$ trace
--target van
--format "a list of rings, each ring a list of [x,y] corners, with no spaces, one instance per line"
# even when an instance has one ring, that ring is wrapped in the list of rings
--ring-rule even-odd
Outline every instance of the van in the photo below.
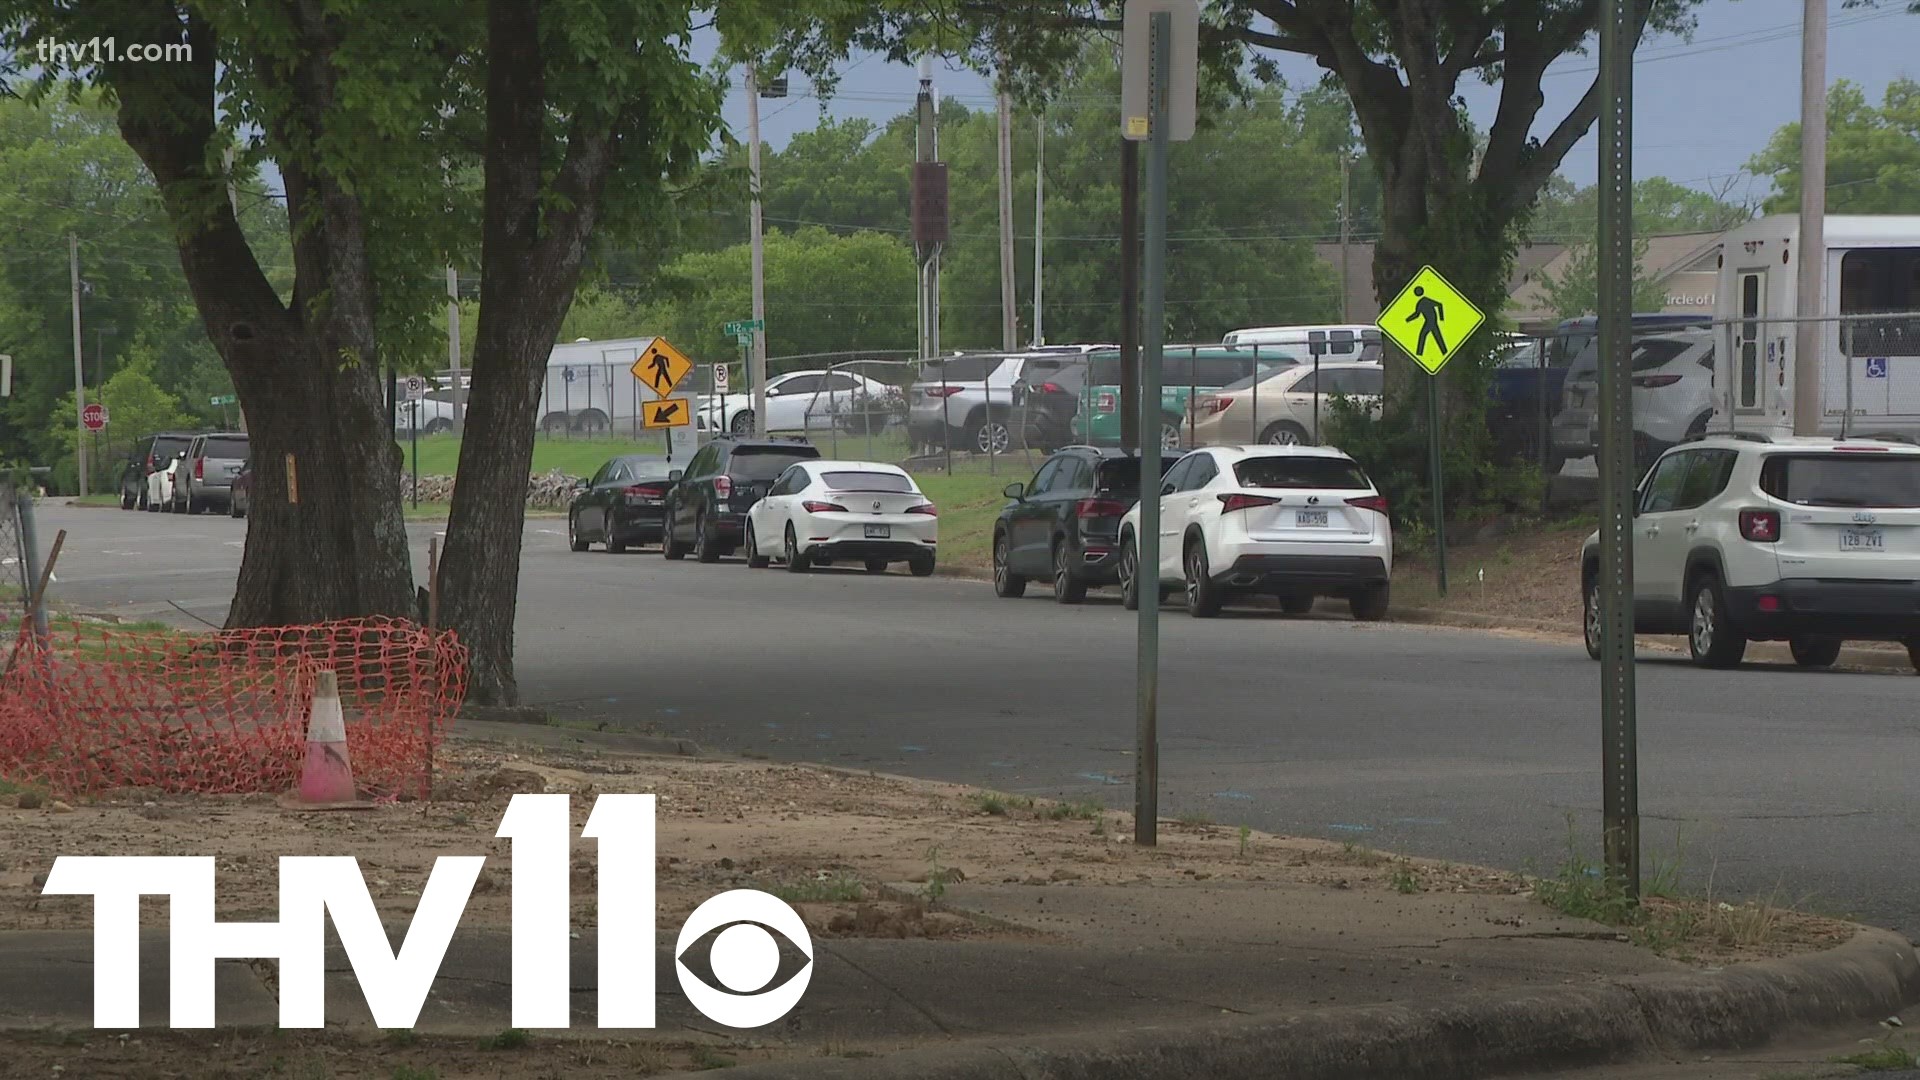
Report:
[[[1289,347],[1304,357],[1312,352],[1311,345],[1323,342],[1327,348],[1320,354],[1323,360],[1338,362],[1380,362],[1382,355],[1382,334],[1376,326],[1358,324],[1261,327],[1235,330],[1224,336],[1223,344],[1230,346],[1276,346]]]

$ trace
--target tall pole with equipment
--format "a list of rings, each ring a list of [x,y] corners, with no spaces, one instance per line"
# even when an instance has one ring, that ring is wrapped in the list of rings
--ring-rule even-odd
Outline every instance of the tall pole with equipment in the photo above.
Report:
[[[1818,435],[1823,413],[1821,369],[1824,322],[1810,321],[1825,313],[1826,246],[1824,236],[1827,141],[1826,102],[1827,0],[1804,0],[1802,56],[1801,141],[1801,194],[1800,198],[1796,312],[1802,321],[1795,324],[1793,432],[1800,436]]]
[[[78,482],[78,495],[83,498],[88,494],[89,486],[86,440],[80,437],[86,407],[81,314],[81,283],[79,274],[77,234],[69,233],[71,313],[76,414],[76,431],[75,446]]]
[[[1033,344],[1036,348],[1045,345],[1043,318],[1043,292],[1044,184],[1045,136],[1044,109],[1036,118],[1035,199],[1034,224],[1033,323]]]
[[[1010,353],[1018,347],[1012,185],[1012,107],[1010,95],[1002,88],[997,95],[998,127],[998,166],[1002,327],[1002,348]]]
[[[758,438],[766,435],[766,362],[763,230],[762,226],[761,143],[759,120],[759,86],[757,65],[749,63],[746,74],[746,85],[749,131],[750,228],[751,234],[751,315],[755,325],[747,375],[751,387],[753,431]]]

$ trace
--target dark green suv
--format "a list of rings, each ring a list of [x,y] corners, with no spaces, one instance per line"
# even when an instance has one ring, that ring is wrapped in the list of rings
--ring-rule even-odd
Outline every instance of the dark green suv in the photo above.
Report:
[[[803,437],[750,438],[721,434],[695,453],[666,497],[663,554],[669,560],[681,560],[690,550],[700,562],[710,563],[736,551],[743,544],[745,514],[787,468],[798,461],[821,458],[819,450]]]

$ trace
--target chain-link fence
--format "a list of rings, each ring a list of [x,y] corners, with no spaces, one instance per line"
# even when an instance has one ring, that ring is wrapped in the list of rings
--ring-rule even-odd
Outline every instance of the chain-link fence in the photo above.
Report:
[[[22,612],[31,594],[29,567],[33,560],[26,541],[26,528],[21,519],[22,507],[20,490],[11,472],[0,472],[0,601],[10,610],[18,603]]]

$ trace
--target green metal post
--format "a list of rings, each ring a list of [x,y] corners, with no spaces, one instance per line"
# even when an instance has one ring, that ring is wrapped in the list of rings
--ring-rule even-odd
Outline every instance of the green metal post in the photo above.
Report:
[[[1135,809],[1135,840],[1140,846],[1156,845],[1158,761],[1157,730],[1161,446],[1159,419],[1165,331],[1166,252],[1168,204],[1169,106],[1172,29],[1171,15],[1162,11],[1151,16],[1152,93],[1146,175],[1145,271],[1143,343],[1139,383],[1140,505],[1136,589],[1138,600],[1137,670],[1137,755]]]
[[[1436,579],[1438,595],[1444,597],[1447,592],[1446,551],[1443,478],[1441,451],[1440,416],[1437,373],[1428,376],[1428,421],[1430,444],[1430,479],[1433,502],[1433,524],[1435,537]]]

